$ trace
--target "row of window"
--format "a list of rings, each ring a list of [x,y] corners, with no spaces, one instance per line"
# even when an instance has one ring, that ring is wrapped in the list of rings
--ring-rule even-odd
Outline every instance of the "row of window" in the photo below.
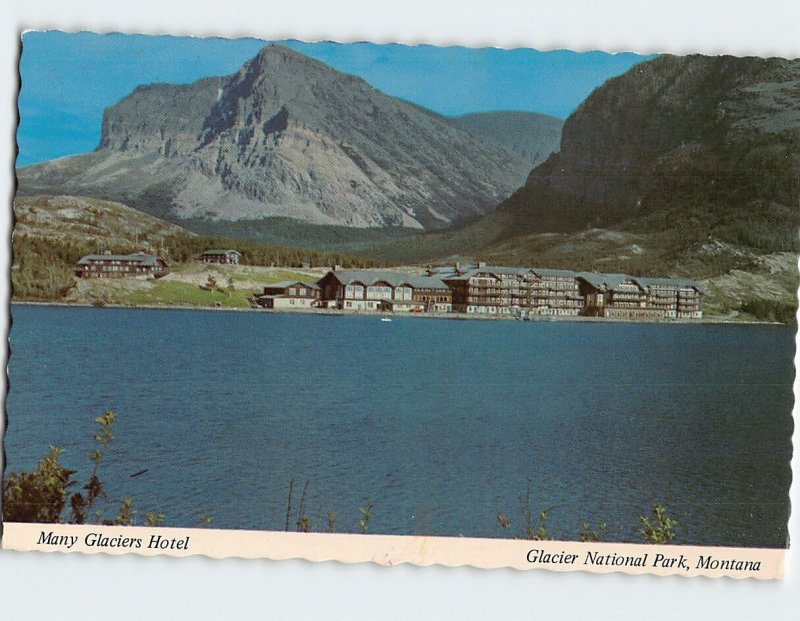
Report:
[[[96,265],[93,264],[88,266],[89,271],[102,271],[125,272],[132,272],[130,271],[143,272],[150,271],[151,268],[141,267],[137,267],[133,268],[129,265],[106,265],[108,264]]]
[[[307,288],[297,287],[290,287],[288,291],[290,296],[303,297],[313,297],[313,293],[311,289]]]

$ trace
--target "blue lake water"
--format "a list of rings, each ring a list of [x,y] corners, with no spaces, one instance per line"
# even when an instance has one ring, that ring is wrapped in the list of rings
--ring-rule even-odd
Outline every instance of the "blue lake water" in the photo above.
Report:
[[[423,320],[333,316],[165,310],[13,306],[5,447],[9,472],[33,468],[52,444],[66,449],[62,461],[86,481],[96,416],[111,408],[119,414],[115,437],[100,471],[109,493],[108,516],[122,496],[132,496],[140,516],[152,509],[166,514],[166,526],[200,526],[203,513],[212,516],[216,528],[283,530],[289,483],[294,480],[294,509],[305,481],[309,481],[305,506],[314,530],[325,530],[328,512],[335,512],[337,531],[358,532],[359,508],[372,501],[371,533],[488,536],[522,536],[524,524],[522,501],[530,478],[530,506],[534,516],[548,508],[548,529],[556,538],[577,539],[581,523],[605,523],[604,541],[640,541],[639,517],[661,502],[680,523],[676,543],[784,547],[787,539],[792,431],[794,328],[773,326]],[[503,531],[496,518],[502,511],[512,526]]]

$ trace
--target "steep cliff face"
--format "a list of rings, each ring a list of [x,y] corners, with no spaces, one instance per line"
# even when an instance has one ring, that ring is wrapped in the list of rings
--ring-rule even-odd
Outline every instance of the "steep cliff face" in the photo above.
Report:
[[[281,216],[319,224],[341,224],[354,227],[387,227],[439,228],[486,213],[522,183],[531,167],[525,158],[448,123],[443,117],[381,93],[361,79],[344,74],[282,46],[271,45],[228,78],[208,78],[189,85],[154,85],[142,87],[105,112],[101,143],[96,153],[24,169],[19,173],[21,189],[70,191],[117,198],[149,210],[166,210],[175,218],[203,218],[234,220]]]
[[[384,243],[373,248],[373,256],[396,262],[454,260],[460,257],[479,258],[495,264],[512,264],[699,278],[723,278],[722,282],[753,283],[749,294],[729,297],[717,306],[732,311],[748,297],[793,308],[796,297],[800,220],[800,60],[690,56],[681,58],[665,56],[642,64],[596,89],[564,125],[560,151],[532,171],[526,184],[494,211],[463,228]]]
[[[695,208],[723,217],[726,209],[774,210],[776,205],[797,211],[800,173],[800,60],[689,56],[677,57],[665,56],[643,64],[598,88],[564,124],[560,152],[532,172],[525,186],[498,209],[497,216],[529,231],[566,231],[613,224],[665,210],[677,217]]]
[[[188,155],[197,147],[197,138],[203,128],[203,122],[220,95],[224,78],[214,77],[205,79],[186,85],[158,84],[139,86],[132,93],[117,104],[105,110],[99,149],[120,152],[157,153],[168,157],[180,154]]]

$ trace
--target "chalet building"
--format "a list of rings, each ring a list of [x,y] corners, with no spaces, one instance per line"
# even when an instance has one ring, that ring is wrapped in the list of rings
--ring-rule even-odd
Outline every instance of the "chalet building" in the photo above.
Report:
[[[357,311],[423,312],[427,310],[438,310],[448,313],[450,296],[447,285],[435,278],[414,276],[387,270],[364,270],[334,269],[319,280],[321,304],[326,307]],[[417,299],[413,294],[417,290]]]
[[[260,306],[270,309],[301,309],[319,306],[320,290],[318,284],[299,281],[282,281],[264,287],[263,293],[256,297],[256,301]]]
[[[453,312],[525,318],[536,316],[589,316],[631,320],[701,318],[703,292],[697,283],[689,280],[636,277],[624,274],[579,273],[566,270],[494,266],[478,263],[448,267],[428,268],[426,275],[414,276],[390,270],[363,270],[334,268],[315,284],[288,281],[266,287],[256,300],[266,308],[332,308],[351,311],[396,312]]]
[[[452,311],[452,290],[440,279],[435,277],[425,276],[418,276],[410,279],[412,287],[412,300],[418,304],[422,304],[423,311],[444,313]]]
[[[430,268],[429,274],[438,274],[453,290],[453,310],[457,312],[502,315],[506,314],[523,315],[527,314],[546,315],[577,316],[583,308],[584,302],[575,279],[576,273],[564,270],[491,266],[480,263],[474,266],[454,266],[448,274],[444,268]]]
[[[685,279],[669,279],[636,277],[637,281],[648,290],[648,306],[662,310],[667,318],[691,319],[702,318],[702,296],[706,293],[696,281]]]
[[[669,319],[702,317],[702,291],[697,283],[689,280],[635,277],[624,274],[579,273],[567,270],[539,268],[521,268],[494,266],[478,263],[445,267],[428,267],[427,276],[442,279],[452,290],[452,311],[474,314],[529,316],[577,316],[581,315],[625,319]]]
[[[321,291],[321,298],[327,306],[345,310],[362,311],[376,311],[381,310],[381,302],[391,300],[412,302],[412,289],[403,282],[405,276],[396,272],[375,270],[334,269],[317,282]]]
[[[678,317],[678,299],[681,286],[680,281],[671,279],[637,277],[636,281],[644,288],[647,294],[646,304],[648,308],[656,311],[656,315],[660,318],[674,319]]]
[[[564,316],[578,316],[583,311],[585,304],[585,299],[580,291],[576,272],[565,270],[538,268],[532,268],[531,272],[532,276],[528,290],[528,312],[537,315]]]
[[[450,274],[442,274],[441,279],[452,289],[452,307],[454,312],[496,315],[509,314],[527,304],[529,270],[525,268],[487,266],[483,263],[478,263],[477,266],[455,266]]]
[[[584,315],[623,319],[675,319],[702,318],[702,291],[698,283],[690,280],[640,277],[634,277],[622,274],[581,273],[578,277],[579,290],[584,297],[586,305]]]
[[[102,254],[92,254],[82,257],[77,263],[76,274],[82,278],[113,278],[138,276],[159,278],[168,272],[168,264],[163,258],[143,253],[137,253],[124,255],[120,254],[113,254],[109,251]]]
[[[205,263],[228,264],[236,265],[240,264],[241,256],[239,252],[235,250],[231,250],[211,249],[212,250],[207,250],[197,256],[198,260]]]
[[[624,274],[583,273],[578,276],[579,288],[586,301],[584,315],[620,319],[652,319],[659,318],[659,310],[648,308],[647,301],[647,292],[644,287],[639,284],[635,278]]]
[[[697,282],[687,281],[679,285],[678,294],[678,312],[677,317],[680,319],[684,318],[689,319],[698,319],[702,318],[702,296],[704,293]]]

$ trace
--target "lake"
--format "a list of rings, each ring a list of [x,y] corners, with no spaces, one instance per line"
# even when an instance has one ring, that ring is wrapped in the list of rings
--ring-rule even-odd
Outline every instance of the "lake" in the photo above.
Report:
[[[14,306],[11,316],[6,470],[32,469],[52,444],[65,449],[62,459],[82,483],[89,477],[94,419],[110,408],[119,414],[114,439],[99,471],[110,495],[105,516],[112,517],[121,497],[133,497],[140,523],[147,510],[166,514],[165,526],[200,526],[208,516],[216,528],[279,530],[284,528],[290,481],[294,481],[292,525],[306,480],[305,512],[315,530],[327,529],[327,513],[336,513],[336,531],[359,532],[359,508],[371,503],[370,533],[522,537],[528,505],[536,528],[540,511],[548,510],[546,528],[557,539],[578,539],[582,523],[606,525],[600,536],[607,541],[642,541],[638,520],[660,502],[679,523],[677,543],[784,548],[788,534],[795,330],[785,326],[484,321],[336,316],[181,310]],[[511,528],[501,528],[497,513],[506,515]]]

